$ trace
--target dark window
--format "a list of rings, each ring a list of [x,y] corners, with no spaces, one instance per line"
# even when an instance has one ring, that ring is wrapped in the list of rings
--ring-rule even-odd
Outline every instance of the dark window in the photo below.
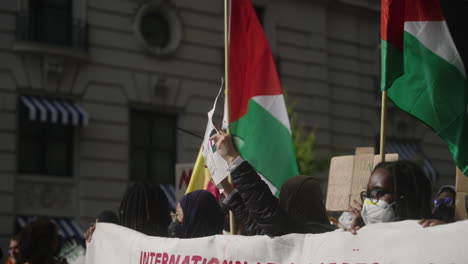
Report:
[[[29,12],[30,34],[33,41],[50,43],[59,45],[70,46],[72,42],[72,32],[73,24],[72,11],[72,0],[29,0]]]
[[[154,47],[165,48],[169,44],[170,36],[170,27],[168,22],[166,18],[162,14],[152,12],[154,13],[148,13],[143,16],[141,23],[141,31],[143,36],[149,45]]]
[[[175,178],[176,142],[176,115],[155,113],[139,111],[131,111],[131,121],[130,136],[131,140],[130,159],[130,176],[131,180],[147,179],[152,181],[157,184],[174,184]]]
[[[58,176],[72,176],[73,138],[73,127],[64,125],[30,120],[28,110],[20,101],[19,106],[19,137],[18,144],[19,148],[18,157],[18,169],[19,173],[36,174]]]

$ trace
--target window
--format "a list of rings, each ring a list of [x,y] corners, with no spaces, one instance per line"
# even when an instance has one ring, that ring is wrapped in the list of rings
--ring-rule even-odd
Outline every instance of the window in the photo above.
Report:
[[[152,54],[158,56],[167,56],[173,54],[180,45],[182,38],[182,22],[178,14],[177,9],[167,3],[161,3],[161,1],[153,1],[141,6],[136,14],[133,27],[137,38],[143,46]]]
[[[56,124],[49,122],[34,121],[29,119],[29,114],[28,110],[24,104],[19,102],[19,137],[18,144],[19,148],[18,157],[18,170],[20,173],[35,174],[71,177],[72,173],[73,133],[74,131],[72,126],[60,124]]]
[[[166,47],[169,43],[170,37],[170,27],[168,22],[165,17],[158,13],[148,13],[143,16],[141,26],[141,31],[144,38],[150,46],[153,46],[158,48],[162,48]]]
[[[139,111],[132,111],[131,115],[130,136],[131,140],[130,157],[130,176],[131,180],[137,180],[146,179],[158,184],[174,184],[175,178],[176,142],[176,115],[155,113]]]
[[[31,36],[33,41],[43,42],[67,46],[71,45],[72,39],[72,0],[29,0],[29,20],[31,28]]]

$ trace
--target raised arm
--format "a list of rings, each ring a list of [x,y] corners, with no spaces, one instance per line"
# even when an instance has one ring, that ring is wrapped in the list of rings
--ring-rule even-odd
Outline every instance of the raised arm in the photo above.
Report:
[[[242,160],[232,143],[231,136],[221,131],[211,138],[216,141],[218,153],[227,161],[230,166],[233,182],[240,197],[244,203],[248,215],[246,228],[249,229],[249,223],[252,228],[256,224],[259,230],[255,234],[264,234],[272,236],[282,235],[286,222],[286,215],[280,208],[278,199],[272,194],[268,186],[260,177],[252,166],[246,161]],[[245,211],[240,211],[238,215],[245,215]],[[233,200],[237,203],[241,200],[232,196],[238,200]],[[234,164],[235,168],[232,168]]]

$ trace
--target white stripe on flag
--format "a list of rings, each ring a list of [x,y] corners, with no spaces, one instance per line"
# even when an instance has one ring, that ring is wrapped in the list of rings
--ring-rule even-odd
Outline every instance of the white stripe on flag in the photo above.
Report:
[[[405,31],[412,35],[417,39],[428,49],[456,67],[466,79],[466,72],[461,58],[450,34],[446,21],[409,21],[404,24]]]
[[[267,111],[273,116],[287,128],[289,132],[291,132],[288,114],[287,113],[287,109],[285,104],[283,95],[281,93],[280,95],[276,95],[256,96],[252,98],[252,99],[259,104]]]

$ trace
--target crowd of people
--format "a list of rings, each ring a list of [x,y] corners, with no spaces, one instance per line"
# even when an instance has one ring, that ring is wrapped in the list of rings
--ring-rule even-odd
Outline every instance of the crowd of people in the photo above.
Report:
[[[228,169],[232,177],[232,183],[226,180],[221,183],[224,194],[221,204],[209,191],[200,190],[188,193],[178,202],[175,214],[171,215],[168,200],[159,186],[143,181],[134,183],[126,191],[120,203],[118,215],[111,211],[103,211],[96,218],[96,222],[105,222],[118,224],[150,236],[171,237],[184,239],[202,237],[222,234],[226,223],[227,211],[232,210],[241,235],[258,235],[279,236],[292,233],[306,233],[315,234],[333,231],[342,228],[355,234],[363,226],[378,223],[416,219],[424,227],[454,222],[454,212],[455,188],[451,186],[443,186],[437,193],[434,199],[431,198],[432,188],[431,183],[419,166],[410,161],[381,162],[374,169],[369,178],[366,191],[362,191],[360,201],[352,201],[349,211],[351,221],[348,227],[332,224],[325,208],[323,195],[319,182],[311,176],[300,175],[289,178],[283,185],[277,199],[247,160],[243,160],[234,146],[230,135],[220,131],[211,137],[216,143],[218,152],[229,165]],[[45,218],[40,218],[25,227],[22,231],[11,239],[9,257],[6,264],[24,263],[33,264],[50,264],[67,263],[64,259],[56,257],[58,243],[57,227]],[[96,225],[92,225],[85,233],[86,242],[91,242]]]

